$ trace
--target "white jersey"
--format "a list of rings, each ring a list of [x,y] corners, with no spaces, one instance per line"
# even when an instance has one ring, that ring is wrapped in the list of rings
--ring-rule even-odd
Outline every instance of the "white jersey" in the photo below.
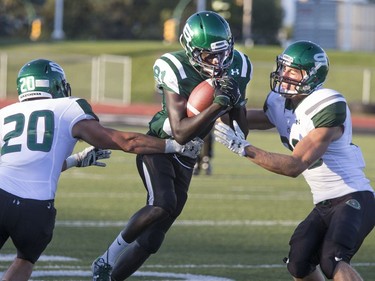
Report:
[[[14,195],[24,198],[42,200],[49,200],[54,199],[58,181],[64,161],[72,152],[77,141],[72,135],[72,127],[79,121],[86,119],[97,119],[86,100],[70,97],[71,98],[43,99],[12,104],[0,110],[0,144],[1,148],[0,167],[0,188]]]
[[[337,140],[330,144],[321,159],[315,163],[309,168],[302,173],[311,189],[314,205],[324,200],[330,199],[342,196],[352,192],[369,190],[373,192],[370,182],[365,176],[363,170],[365,166],[364,160],[360,148],[352,143],[352,127],[350,111],[347,105],[345,98],[338,92],[328,89],[319,89],[308,96],[299,104],[295,110],[290,106],[290,102],[281,95],[274,92],[270,93],[266,101],[265,110],[267,116],[277,129],[284,145],[292,151],[296,144],[312,130],[319,127],[331,127],[343,125],[344,130],[343,135]]]

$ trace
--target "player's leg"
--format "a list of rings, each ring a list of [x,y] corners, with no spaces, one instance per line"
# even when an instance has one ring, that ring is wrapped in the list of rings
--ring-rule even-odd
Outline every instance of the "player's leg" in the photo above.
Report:
[[[311,213],[297,226],[290,240],[290,249],[287,261],[287,267],[294,280],[314,280],[318,281],[322,280],[320,271],[316,268],[319,263],[319,258],[318,260],[321,244],[322,244],[325,232],[325,226],[316,209],[313,209]]]
[[[120,254],[133,242],[134,242],[137,237],[154,222],[168,216],[168,213],[163,210],[162,208],[154,206],[145,206],[136,212],[131,218],[124,229],[123,229],[104,253],[93,262],[92,267],[92,271],[101,271],[101,274],[98,273],[94,275],[108,275],[110,272]],[[97,281],[101,280],[98,276]],[[96,268],[101,267],[101,270]]]
[[[1,280],[10,281],[14,280],[21,281],[25,281],[29,280],[30,276],[31,276],[34,264],[28,261],[23,259],[15,258],[15,259],[8,269],[6,271],[3,276]]]
[[[159,249],[164,241],[165,235],[179,215],[181,214],[187,200],[187,194],[192,175],[192,169],[182,164],[178,160],[174,160],[173,163],[174,168],[172,169],[176,175],[173,177],[174,195],[174,199],[170,198],[168,201],[175,200],[175,206],[173,210],[170,210],[170,215],[162,220],[159,220],[148,227],[122,254],[115,263],[112,273],[112,280],[120,281],[125,279],[132,275],[149,257],[151,254],[155,254]],[[192,166],[193,162],[188,164]]]
[[[105,252],[93,262],[92,266],[93,276],[95,281],[106,280],[115,264],[118,257],[122,253],[144,232],[152,225],[167,218],[174,209],[176,205],[176,201],[174,191],[174,185],[175,171],[172,163],[173,159],[171,154],[155,154],[153,155],[137,155],[137,167],[147,192],[147,204],[134,214],[124,228]]]
[[[126,249],[119,257],[114,266],[111,276],[113,280],[120,281],[124,280],[130,276],[141,267],[144,262],[149,258],[151,254],[155,254],[159,249],[164,241],[165,235],[181,212],[187,200],[187,193],[180,191],[187,188],[176,189],[176,197],[178,198],[178,202],[176,212],[164,219],[153,224],[142,233],[137,239],[137,240],[130,244]]]
[[[142,266],[145,261],[152,255],[150,254],[155,254],[159,249],[164,241],[165,235],[168,230],[173,223],[174,219],[170,217],[162,221],[155,223],[140,235],[137,240],[130,244],[122,254],[118,258],[114,266],[111,274],[112,280],[120,281],[124,280],[129,277]]]
[[[324,276],[319,267],[316,267],[316,269],[308,275],[302,278],[297,278],[293,277],[293,280],[296,281],[324,281],[326,280]]]
[[[357,271],[347,263],[342,261],[338,263],[335,269],[333,280],[336,281],[363,281],[363,280]]]
[[[11,231],[10,236],[17,250],[17,256],[6,272],[5,272],[2,280],[13,281],[11,280],[24,281],[29,280],[34,265],[51,240],[55,223],[56,211],[52,201],[27,200],[15,197],[10,207],[10,211],[7,218],[8,222],[6,223]]]
[[[356,192],[336,199],[331,208],[333,213],[322,249],[321,262],[320,261],[321,268],[326,277],[335,280],[362,280],[358,273],[350,265],[350,261],[362,244],[366,236],[370,233],[374,226],[375,222],[374,211],[375,213],[375,202],[374,195],[370,192]]]
[[[325,277],[324,276],[320,270],[318,266],[316,269],[307,276],[306,276],[303,278],[292,278],[296,281],[325,281]]]

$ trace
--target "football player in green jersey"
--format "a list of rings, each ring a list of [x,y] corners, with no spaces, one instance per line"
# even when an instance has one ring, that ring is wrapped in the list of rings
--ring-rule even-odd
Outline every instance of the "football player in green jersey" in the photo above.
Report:
[[[186,22],[180,40],[183,50],[164,54],[155,63],[153,68],[155,80],[162,96],[162,109],[150,121],[148,134],[163,139],[173,139],[182,144],[197,137],[203,139],[210,131],[215,121],[226,113],[229,120],[236,120],[241,127],[243,131],[247,131],[245,96],[246,87],[252,76],[252,66],[248,57],[244,54],[234,49],[234,40],[229,26],[225,19],[218,14],[210,11],[203,11],[191,15]],[[196,159],[191,159],[177,155],[157,154],[153,155],[137,155],[137,167],[147,192],[147,203],[131,217],[127,224],[105,253],[92,263],[93,280],[124,280],[130,276],[153,254],[157,252],[161,245],[167,232],[182,211],[187,199],[187,195]],[[187,102],[190,94],[197,85],[207,79],[214,79],[215,91],[213,104],[196,116],[187,118]]]
[[[374,191],[363,171],[365,164],[360,148],[352,143],[352,127],[350,111],[345,99],[339,92],[323,87],[329,68],[328,56],[321,47],[311,41],[297,41],[289,46],[276,58],[277,68],[271,75],[271,91],[267,97],[263,110],[248,109],[249,129],[264,129],[276,127],[282,142],[293,153],[289,155],[268,152],[251,145],[246,140],[244,135],[236,124],[234,131],[225,124],[216,124],[215,129],[216,139],[234,152],[249,159],[256,164],[272,172],[286,176],[295,177],[302,174],[310,187],[313,197],[314,208],[304,221],[298,225],[291,238],[289,256],[285,259],[289,271],[295,280],[323,281],[327,278],[339,281],[358,281],[363,280],[350,264],[352,258],[358,250],[365,238],[373,229],[375,222],[375,206]]]

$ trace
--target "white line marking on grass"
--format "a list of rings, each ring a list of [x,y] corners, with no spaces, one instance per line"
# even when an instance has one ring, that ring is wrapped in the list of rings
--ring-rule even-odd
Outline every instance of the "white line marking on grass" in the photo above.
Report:
[[[181,273],[161,272],[154,272],[138,271],[133,274],[133,276],[146,277],[169,278],[173,278],[173,280],[194,281],[233,281],[233,279],[226,278],[207,275],[185,274]],[[74,270],[53,270],[49,271],[39,270],[35,270],[32,274],[32,278],[39,277],[88,277],[92,276],[91,271]],[[30,279],[36,281],[36,279]]]
[[[142,276],[157,277],[162,278],[160,277],[167,278],[174,278],[189,281],[233,281],[233,279],[224,278],[222,277],[218,277],[206,275],[185,274],[176,273],[160,272],[147,272],[139,271],[134,274],[134,276]]]
[[[63,256],[45,255],[41,255],[38,261],[54,261],[65,262],[74,261],[78,261],[79,259],[68,257]],[[17,255],[11,254],[0,254],[0,261],[13,261],[16,256]]]
[[[29,281],[40,281],[43,279],[34,279],[41,277],[90,277],[92,273],[87,270],[80,270],[78,266],[77,269],[66,270],[67,266],[54,266],[49,265],[45,266],[38,266],[39,270],[34,270],[32,274],[32,279]],[[173,278],[173,280],[194,281],[234,281],[231,279],[215,276],[184,273],[163,272],[145,271],[137,271],[133,276],[144,277]],[[196,269],[203,268],[217,268],[252,269],[283,268],[286,266],[282,264],[270,264],[248,265],[239,264],[235,265],[215,264],[209,265],[201,264],[197,265],[193,264],[186,264],[184,265],[147,265],[143,268],[159,268],[163,269],[184,268],[192,268]],[[374,267],[375,263],[369,263],[353,263],[353,267]],[[46,258],[52,257],[58,257],[65,261],[72,261],[77,259],[67,257],[51,256],[44,256],[45,258],[39,261],[50,261]],[[47,270],[52,268],[58,270]],[[0,271],[0,275],[4,274]],[[1,255],[4,256],[11,256],[9,255]],[[65,270],[61,269],[58,268],[65,268]]]
[[[283,220],[226,220],[222,221],[206,220],[181,220],[174,223],[175,226],[295,226],[301,221]],[[108,227],[119,227],[127,225],[127,221],[74,221],[66,220],[64,221],[57,221],[55,226],[62,227],[95,227],[99,228]]]
[[[240,200],[245,201],[279,201],[290,201],[292,197],[294,201],[302,201],[311,202],[311,198],[307,196],[302,192],[290,192],[282,194],[249,195],[244,194],[242,195],[214,194],[205,194],[201,193],[191,194],[189,196],[190,199],[199,200],[223,200],[230,201],[228,200],[236,201]],[[59,198],[125,198],[144,198],[144,192],[104,192],[64,192],[59,193]]]
[[[264,269],[271,268],[286,268],[286,264],[259,264],[255,265],[243,264],[230,265],[226,264],[188,264],[182,265],[184,264],[180,265],[145,265],[144,268],[198,268],[196,269],[203,268],[216,268],[245,269],[257,269],[266,268]],[[365,263],[351,263],[352,266],[357,267],[375,267],[375,263],[367,262],[368,263],[363,262]]]
[[[192,268],[196,269],[205,268],[218,268],[245,269],[250,269],[271,268],[283,268],[287,266],[284,264],[270,264],[250,265],[246,265],[238,264],[234,265],[218,264],[187,264],[183,265],[145,265],[144,268]]]

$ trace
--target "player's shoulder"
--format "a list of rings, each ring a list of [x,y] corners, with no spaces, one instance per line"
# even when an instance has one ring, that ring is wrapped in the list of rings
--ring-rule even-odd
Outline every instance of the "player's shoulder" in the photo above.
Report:
[[[333,108],[328,106],[335,104],[342,104],[346,106],[346,100],[344,96],[340,93],[334,90],[325,88],[320,88],[309,95],[305,98],[298,108],[298,110],[301,110],[305,112],[309,115],[314,114],[328,107]]]
[[[247,78],[250,80],[252,78],[253,68],[252,64],[248,56],[240,51],[235,49],[234,50],[233,57],[233,61],[231,65],[228,69],[228,71],[229,75],[236,76],[236,75],[242,77]]]
[[[335,90],[323,88],[315,91],[307,97],[305,99],[301,104],[301,107],[295,111],[303,112],[305,116],[311,119],[314,123],[315,127],[329,127],[338,126],[344,123],[346,119],[347,115],[347,104],[345,99],[343,95]]]
[[[187,83],[196,83],[196,81],[202,81],[202,79],[197,71],[193,67],[190,63],[188,58],[184,50],[173,52],[164,54],[158,59],[155,62],[153,69],[154,74],[154,78],[160,88],[161,87],[168,89],[173,92],[180,93],[181,84],[185,85]]]
[[[309,95],[309,98],[316,101],[326,100],[326,99],[334,101],[340,101],[345,100],[345,97],[339,92],[335,90],[327,88],[320,88]]]
[[[243,60],[245,59],[249,61],[250,61],[250,59],[246,54],[242,52],[237,49],[233,49],[234,58],[237,59],[235,58]]]
[[[45,99],[44,102],[48,104],[48,103],[53,104],[60,107],[73,107],[75,106],[87,108],[86,107],[92,108],[89,102],[86,99],[78,97],[72,96],[69,97],[65,97],[53,99]]]
[[[89,106],[91,107],[90,103],[85,99],[83,98],[72,96],[70,97],[64,98],[62,98],[67,100],[67,102],[80,104],[81,105]]]
[[[164,54],[157,59],[154,64],[154,69],[158,68],[162,70],[170,69],[173,71],[183,71],[185,67],[189,62],[189,60],[185,53],[185,51],[181,50],[182,51],[169,52]]]
[[[91,105],[90,104],[86,99],[78,97],[70,96],[72,97],[68,97],[53,99],[49,100],[53,103],[55,103],[55,107],[57,111],[58,107],[60,112],[69,115],[89,115],[93,117],[94,119],[99,120],[97,116],[94,112]]]
[[[233,59],[235,63],[239,63],[244,65],[247,66],[251,65],[251,62],[249,57],[244,53],[238,50],[234,49],[233,54]]]

